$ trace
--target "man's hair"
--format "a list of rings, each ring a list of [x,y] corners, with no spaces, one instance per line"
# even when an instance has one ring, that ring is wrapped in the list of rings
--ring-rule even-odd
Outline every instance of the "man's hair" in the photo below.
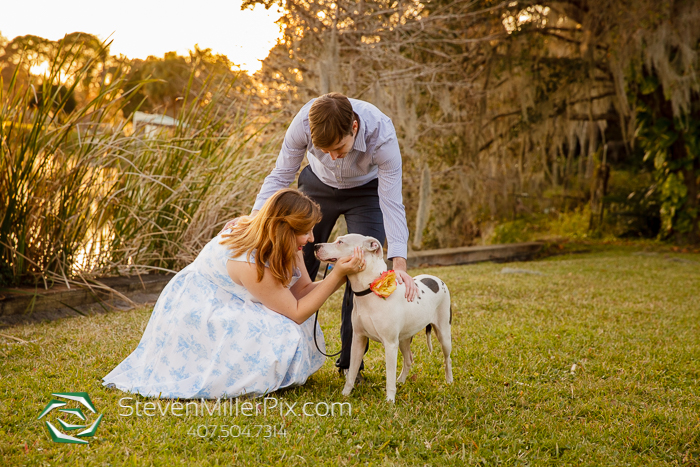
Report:
[[[352,135],[352,126],[354,119],[354,112],[351,104],[348,98],[343,94],[336,92],[332,92],[319,97],[314,102],[311,106],[309,113],[309,122],[312,142],[316,148],[327,149],[335,145],[343,138],[348,135]]]
[[[222,235],[224,239],[221,244],[228,246],[236,257],[246,253],[249,261],[254,250],[258,283],[262,280],[266,265],[275,278],[285,286],[290,283],[296,262],[296,236],[309,232],[322,218],[319,205],[295,189],[289,188],[280,190],[268,199],[255,217],[242,217],[233,228],[231,233]]]

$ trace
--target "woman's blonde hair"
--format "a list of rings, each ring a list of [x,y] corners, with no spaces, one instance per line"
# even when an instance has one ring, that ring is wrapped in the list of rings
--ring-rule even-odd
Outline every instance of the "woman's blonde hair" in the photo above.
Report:
[[[249,263],[251,254],[255,251],[255,259],[258,283],[262,280],[266,265],[275,278],[285,285],[291,281],[295,265],[296,243],[296,236],[309,232],[322,218],[319,205],[297,190],[289,188],[280,190],[268,199],[255,217],[242,217],[233,228],[231,233],[222,235],[224,239],[221,244],[228,246],[236,257],[246,253]]]

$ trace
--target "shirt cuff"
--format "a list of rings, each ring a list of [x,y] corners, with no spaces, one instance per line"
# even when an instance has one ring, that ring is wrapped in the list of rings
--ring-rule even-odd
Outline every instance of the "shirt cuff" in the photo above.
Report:
[[[256,197],[256,201],[252,209],[252,210],[256,210],[259,211],[262,207],[264,204],[265,200],[264,200],[257,198]]]
[[[407,245],[404,243],[400,243],[396,245],[390,244],[387,250],[387,258],[390,259],[396,257],[401,257],[407,260]]]

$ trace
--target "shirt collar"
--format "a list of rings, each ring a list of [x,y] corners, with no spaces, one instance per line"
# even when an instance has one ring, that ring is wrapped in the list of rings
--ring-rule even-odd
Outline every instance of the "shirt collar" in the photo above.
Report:
[[[358,115],[357,118],[359,126],[354,142],[353,146],[353,150],[356,150],[360,152],[366,152],[367,148],[365,138],[365,125],[362,119]],[[354,115],[357,115],[356,111]]]

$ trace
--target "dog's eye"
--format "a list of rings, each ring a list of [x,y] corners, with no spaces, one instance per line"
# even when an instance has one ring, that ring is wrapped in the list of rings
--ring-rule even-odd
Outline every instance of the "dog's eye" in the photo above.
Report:
[[[338,244],[342,244],[343,242],[340,240],[338,240]]]

